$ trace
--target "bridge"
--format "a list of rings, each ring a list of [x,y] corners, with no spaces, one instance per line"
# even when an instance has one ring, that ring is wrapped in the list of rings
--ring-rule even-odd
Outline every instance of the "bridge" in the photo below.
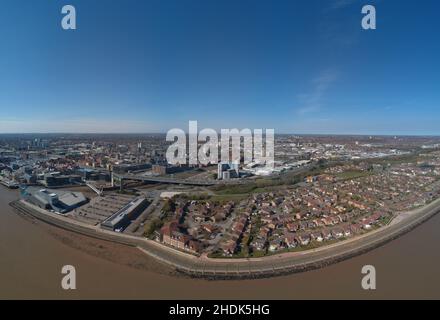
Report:
[[[100,196],[103,194],[103,189],[101,188],[102,189],[98,189],[96,186],[89,182],[86,182],[86,186],[87,186]]]
[[[221,183],[220,181],[212,180],[197,180],[181,179],[169,177],[149,176],[145,176],[133,174],[120,174],[112,173],[112,186],[115,180],[119,180],[121,189],[123,189],[123,180],[128,180],[146,182],[160,183],[173,184],[187,185],[196,186],[210,186],[215,185]]]

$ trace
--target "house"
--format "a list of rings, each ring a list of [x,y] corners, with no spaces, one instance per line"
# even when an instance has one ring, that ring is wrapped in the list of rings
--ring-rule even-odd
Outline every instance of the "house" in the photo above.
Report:
[[[321,221],[323,220],[318,219],[314,219],[316,220],[313,220],[313,224],[314,223],[316,227],[321,227],[325,224]]]
[[[350,200],[349,202],[348,200],[348,204],[358,209],[362,210],[366,210],[366,206],[359,202]]]
[[[269,251],[274,252],[278,251],[280,248],[280,240],[276,239],[278,240],[274,240],[270,241],[269,246]]]
[[[299,229],[302,230],[306,230],[308,225],[307,224],[306,222],[300,222],[299,225]]]
[[[336,228],[338,229],[334,229],[331,231],[333,238],[334,238],[338,239],[343,237],[344,235],[344,231],[343,233],[342,229]]]
[[[320,232],[316,232],[311,234],[312,238],[318,242],[322,242],[324,239],[321,233]]]
[[[267,239],[258,238],[254,240],[253,240],[250,245],[254,250],[263,251],[265,249],[267,241],[265,240]]]
[[[267,227],[262,227],[261,229],[260,227],[259,233],[259,237],[262,238],[266,239],[270,234],[271,233],[271,229]]]
[[[299,240],[297,238],[295,234],[291,233],[290,233],[286,235],[284,239],[285,244],[290,248],[294,248],[299,244]]]
[[[299,227],[298,224],[291,223],[287,223],[286,227],[289,232],[293,232],[297,231]]]
[[[276,224],[272,222],[272,223],[267,224],[267,227],[272,230],[275,230],[277,226],[277,224]]]
[[[207,224],[203,225],[202,227],[205,231],[209,233],[213,233],[216,229],[217,228],[213,225]]]
[[[298,236],[300,243],[302,246],[306,246],[310,243],[311,239],[310,234],[302,234]]]
[[[186,246],[186,250],[187,250],[193,253],[197,253],[201,252],[202,248],[202,244],[199,241],[195,240],[189,240]]]
[[[197,252],[201,249],[201,245],[197,244],[198,241],[188,234],[184,233],[177,221],[174,220],[168,223],[161,228],[161,237],[163,243],[179,249],[193,252]]]
[[[219,212],[214,215],[210,217],[211,222],[216,223],[226,220],[226,216],[224,212]]]
[[[370,223],[368,222],[363,222],[362,227],[362,228],[366,230],[370,230],[372,227]]]
[[[331,217],[332,225],[336,225],[340,223],[340,219],[337,217],[333,217],[332,219]]]
[[[233,240],[228,240],[221,245],[221,249],[222,249],[224,255],[233,255],[235,252],[237,247],[237,243]]]
[[[267,224],[272,223],[273,219],[271,216],[267,215],[265,217],[264,215],[261,219],[262,223]]]
[[[350,227],[346,226],[348,227],[343,228],[344,236],[345,237],[350,237],[351,235],[351,231]]]
[[[205,221],[205,217],[201,215],[196,214],[198,215],[193,215],[193,220],[198,223],[200,223]]]
[[[315,223],[312,221],[311,221],[307,223],[307,227],[308,229],[312,229],[317,227]]]
[[[354,224],[350,226],[351,233],[354,234],[355,234],[359,233],[360,229],[361,229],[359,225],[354,225]]]
[[[237,223],[234,223],[232,227],[232,231],[235,233],[236,232],[241,234],[244,230],[245,226],[246,225],[240,222],[235,222]]]
[[[330,232],[327,230],[323,230],[321,233],[323,238],[326,240],[331,240],[333,237],[331,233],[332,232]]]

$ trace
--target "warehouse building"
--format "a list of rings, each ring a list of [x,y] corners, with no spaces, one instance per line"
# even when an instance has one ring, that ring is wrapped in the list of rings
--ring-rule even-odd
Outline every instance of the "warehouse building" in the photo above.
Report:
[[[101,223],[101,228],[108,229],[114,231],[121,231],[129,225],[131,221],[137,218],[147,207],[149,203],[146,198],[136,198],[123,207],[115,213],[113,214]]]
[[[50,210],[63,214],[71,211],[87,203],[88,199],[80,192],[76,192],[61,190],[42,189],[39,187],[22,187],[21,190],[21,198],[28,202],[33,204],[43,209]]]

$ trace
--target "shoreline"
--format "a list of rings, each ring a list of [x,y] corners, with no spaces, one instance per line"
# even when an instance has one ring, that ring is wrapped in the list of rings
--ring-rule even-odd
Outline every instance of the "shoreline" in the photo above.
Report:
[[[12,208],[51,225],[97,239],[113,242],[137,248],[145,254],[173,268],[180,275],[212,280],[247,279],[268,278],[318,269],[364,254],[396,239],[417,227],[440,212],[440,198],[429,204],[404,214],[403,218],[386,226],[358,237],[308,251],[285,253],[259,258],[223,259],[215,259],[204,257],[197,257],[165,246],[153,240],[111,232],[75,221],[69,218],[50,213],[19,200],[9,203]]]

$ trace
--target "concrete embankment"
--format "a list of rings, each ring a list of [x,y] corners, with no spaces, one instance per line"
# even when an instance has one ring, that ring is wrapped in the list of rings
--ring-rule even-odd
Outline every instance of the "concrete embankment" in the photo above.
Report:
[[[18,189],[19,187],[18,183],[15,182],[10,180],[0,179],[0,184],[10,189]]]
[[[200,258],[171,249],[153,241],[138,237],[110,232],[91,226],[79,223],[70,219],[32,207],[20,201],[11,202],[11,206],[22,213],[32,216],[47,223],[92,237],[131,246],[137,247],[150,256],[172,266],[178,271],[190,276],[212,279],[236,279],[269,277],[321,268],[331,264],[336,263],[367,252],[393,240],[416,227],[436,214],[440,211],[440,199],[421,209],[417,210],[398,222],[369,233],[359,238],[355,238],[329,246],[309,251],[281,254],[263,258],[247,259],[216,259]]]

